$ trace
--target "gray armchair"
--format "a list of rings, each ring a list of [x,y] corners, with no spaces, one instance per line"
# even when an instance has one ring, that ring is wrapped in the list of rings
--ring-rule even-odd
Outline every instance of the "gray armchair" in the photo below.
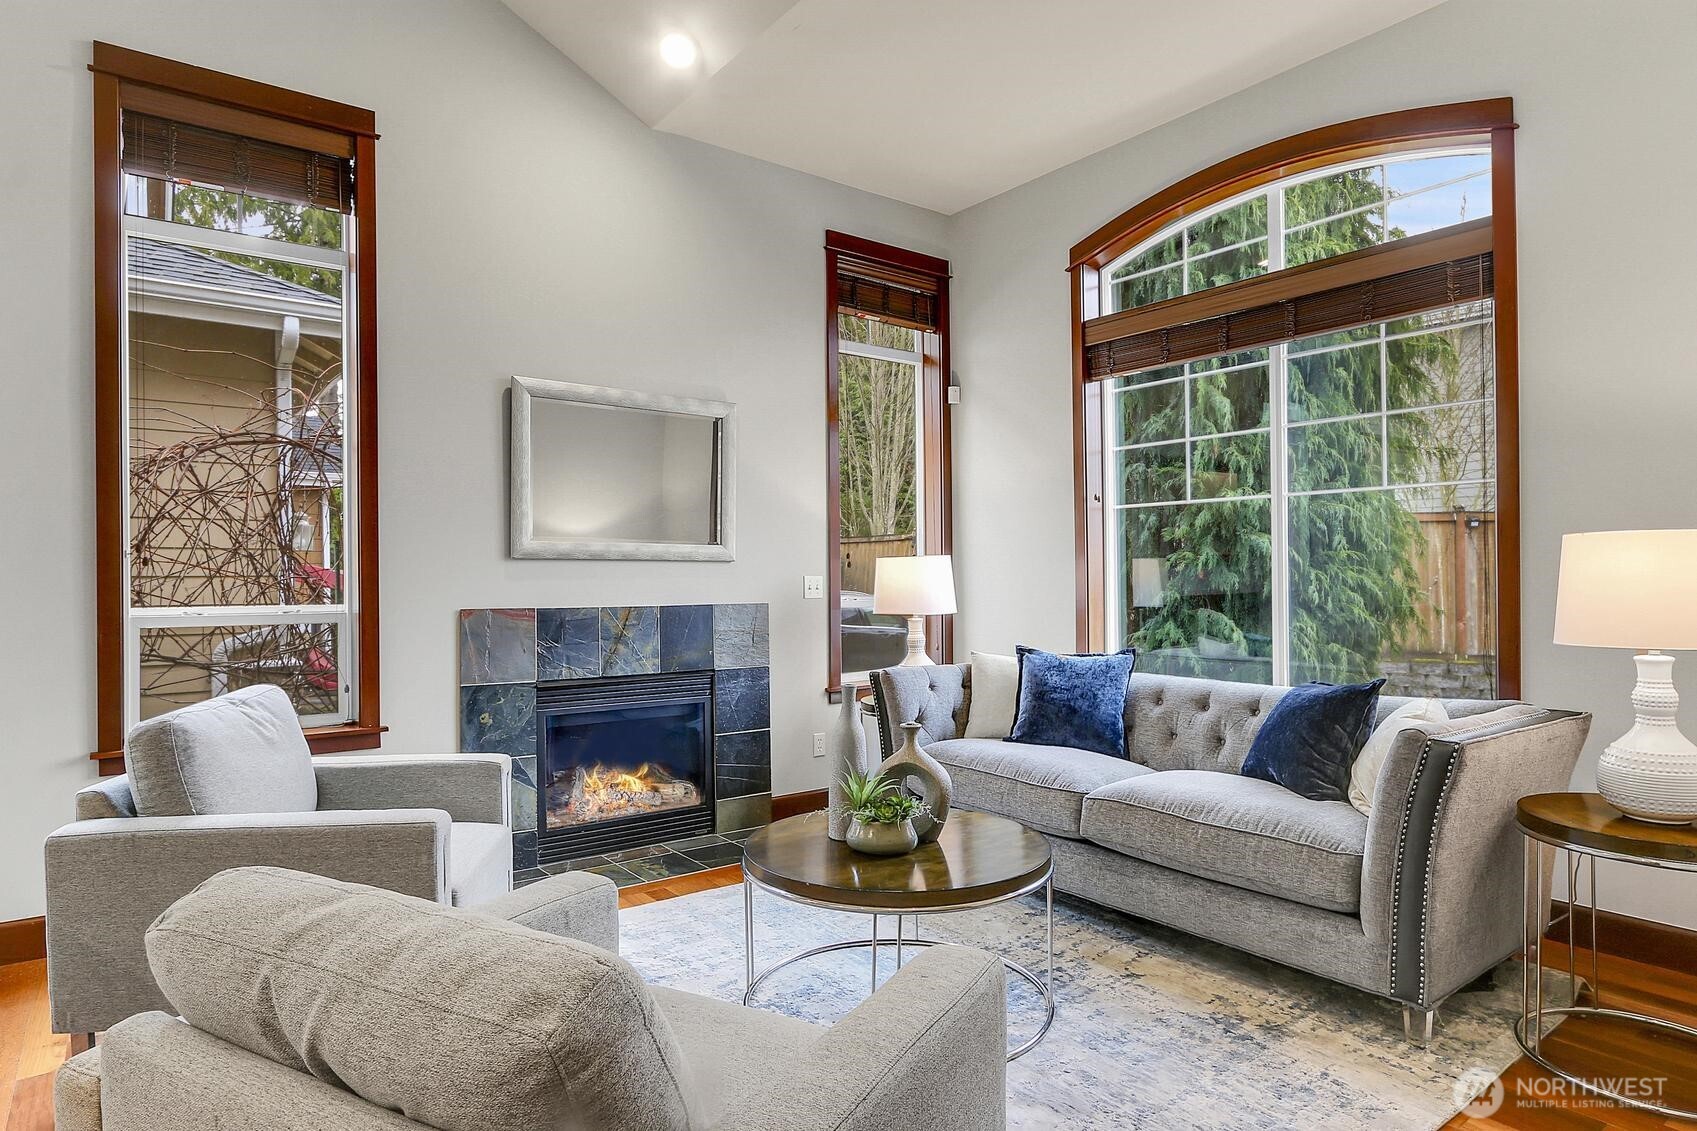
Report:
[[[219,875],[173,905],[147,932],[147,952],[176,1017],[156,1011],[129,1018],[60,1070],[54,1091],[58,1131],[195,1131],[210,1127],[262,1127],[272,1131],[535,1128],[766,1131],[868,1131],[917,1122],[939,1131],[998,1131],[1005,1126],[1005,974],[998,958],[958,947],[932,947],[911,960],[868,1000],[830,1028],[671,989],[647,986],[617,954],[616,894],[610,880],[581,873],[550,877],[468,914],[385,892],[274,869],[241,869]]]
[[[46,842],[48,976],[54,1031],[83,1034],[104,1030],[127,1016],[167,1005],[149,970],[143,944],[146,929],[163,910],[210,876],[234,866],[273,865],[376,886],[442,903],[479,904],[511,891],[510,760],[504,755],[311,757],[287,695],[275,687],[251,687],[144,722],[132,732],[125,752],[129,773],[90,785],[76,795],[76,821],[53,832]]]

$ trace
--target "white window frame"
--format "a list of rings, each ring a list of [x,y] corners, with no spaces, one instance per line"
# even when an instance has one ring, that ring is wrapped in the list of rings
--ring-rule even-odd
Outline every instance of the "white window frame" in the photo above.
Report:
[[[152,629],[256,627],[285,624],[334,626],[336,638],[337,712],[299,716],[302,729],[348,724],[358,718],[358,632],[359,538],[358,445],[352,441],[358,434],[357,282],[350,248],[356,246],[356,216],[344,214],[341,248],[323,248],[133,215],[126,210],[122,218],[121,277],[124,282],[121,308],[122,458],[125,609],[124,632],[124,712],[126,732],[141,721],[141,632]],[[131,315],[135,310],[130,271],[130,240],[138,237],[208,251],[223,251],[280,261],[333,268],[343,275],[340,330],[343,347],[342,404],[343,420],[341,602],[313,605],[199,606],[136,606],[131,599],[133,506],[130,494],[131,416]],[[247,312],[252,324],[263,325],[270,316],[280,330],[287,315],[268,309]],[[320,533],[328,547],[330,532],[326,523]]]

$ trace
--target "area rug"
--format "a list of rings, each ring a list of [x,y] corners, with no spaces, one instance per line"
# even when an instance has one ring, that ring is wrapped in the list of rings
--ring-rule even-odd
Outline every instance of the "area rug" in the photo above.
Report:
[[[1056,1021],[1041,1044],[1008,1066],[1009,1127],[1023,1129],[1338,1129],[1440,1127],[1519,1054],[1509,1027],[1520,1006],[1520,967],[1511,961],[1446,1004],[1436,1041],[1423,1050],[1403,1040],[1400,1007],[1388,1001],[1087,903],[1057,896],[1055,915]],[[622,953],[651,982],[738,1002],[743,988],[743,894],[740,884],[622,910]],[[823,954],[781,971],[762,985],[757,1005],[811,1021],[830,1024],[869,993],[870,955],[861,949]],[[1017,960],[1042,975],[1042,900],[1034,896],[984,909],[922,919],[924,938],[974,945]],[[870,934],[868,917],[809,908],[756,892],[756,967],[813,945]],[[1016,1042],[1035,1030],[1041,1015],[1040,998],[1019,979],[1010,979],[1009,1031]],[[880,983],[894,970],[894,947],[880,951]],[[893,939],[894,921],[885,916],[881,930]]]

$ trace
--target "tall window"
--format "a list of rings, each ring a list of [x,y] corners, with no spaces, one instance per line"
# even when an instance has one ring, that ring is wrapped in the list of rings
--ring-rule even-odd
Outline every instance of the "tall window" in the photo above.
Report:
[[[364,132],[300,122],[302,96],[96,45],[99,357],[101,584],[101,756],[117,749],[128,726],[174,708],[258,682],[281,685],[320,750],[376,744],[375,525],[369,512],[374,400],[369,113],[310,99],[312,114],[351,121]]]
[[[878,558],[948,552],[948,437],[946,385],[947,263],[835,232],[827,235],[828,331],[827,335],[831,492],[831,690],[863,681],[868,671],[899,663],[907,652],[905,618],[872,611],[874,580]],[[948,655],[947,618],[934,618],[926,633],[936,659]]]
[[[1448,137],[1397,138],[1401,115],[1379,121],[1385,136],[1361,140],[1367,155],[1303,160],[1305,138],[1289,139],[1275,161],[1226,163],[1257,170],[1209,187],[1203,174],[1158,206],[1134,208],[1128,228],[1075,267],[1080,293],[1079,378],[1082,484],[1085,644],[1139,647],[1139,670],[1264,683],[1361,680],[1384,674],[1393,693],[1488,697],[1515,689],[1514,609],[1517,539],[1503,537],[1513,511],[1513,472],[1502,463],[1502,430],[1513,428],[1513,375],[1504,366],[1500,263],[1512,253],[1512,227],[1495,224],[1496,201],[1513,202],[1497,166],[1508,146],[1507,107],[1497,108],[1498,128],[1471,105],[1483,128]]]

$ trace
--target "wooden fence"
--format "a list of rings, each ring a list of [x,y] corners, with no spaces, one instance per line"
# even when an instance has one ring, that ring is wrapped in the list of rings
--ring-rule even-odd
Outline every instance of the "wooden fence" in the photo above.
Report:
[[[914,556],[916,543],[912,536],[885,535],[842,539],[840,551],[842,570],[842,590],[847,591],[856,590],[869,594],[873,592],[876,560],[881,557]]]
[[[1404,653],[1473,656],[1496,653],[1496,570],[1497,532],[1494,512],[1455,511],[1417,514],[1423,541],[1414,559],[1422,595],[1416,621],[1400,643]]]

